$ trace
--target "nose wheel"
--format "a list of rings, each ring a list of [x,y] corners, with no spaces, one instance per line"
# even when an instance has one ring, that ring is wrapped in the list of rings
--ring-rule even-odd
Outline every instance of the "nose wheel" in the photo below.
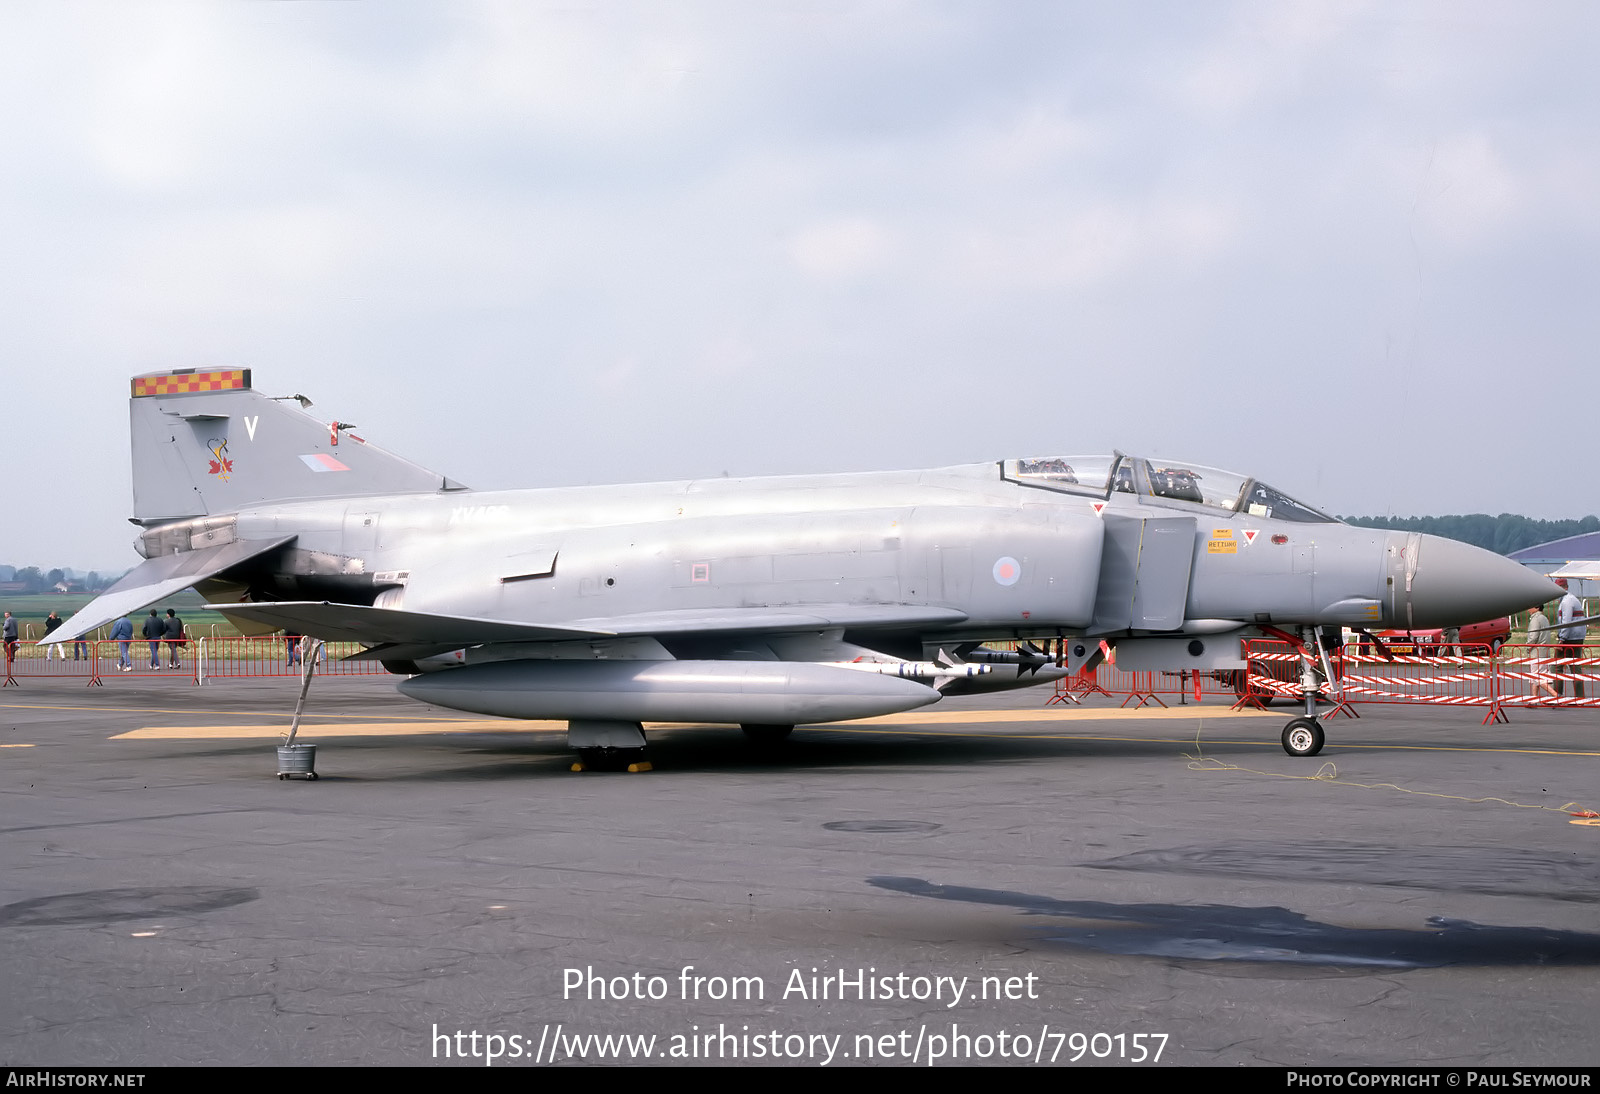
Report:
[[[1319,722],[1313,718],[1302,717],[1291,720],[1284,728],[1281,740],[1284,749],[1290,756],[1316,756],[1322,749],[1325,742],[1325,734]]]

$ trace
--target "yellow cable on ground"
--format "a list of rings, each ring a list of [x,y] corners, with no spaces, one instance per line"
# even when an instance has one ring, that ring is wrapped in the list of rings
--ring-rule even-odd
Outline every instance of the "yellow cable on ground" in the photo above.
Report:
[[[1519,803],[1500,797],[1473,798],[1461,795],[1410,789],[1391,783],[1370,784],[1339,780],[1336,765],[1330,761],[1324,762],[1314,775],[1301,775],[1253,769],[1204,756],[1201,741],[1203,721],[1197,727],[1195,746],[1196,756],[1183,755],[1190,771],[1237,771],[1278,778],[1320,782],[1345,787],[1367,789],[1384,789],[1407,794],[1460,801],[1472,804],[1497,803],[1516,808],[1556,812],[1571,816],[1592,813],[1589,809],[1574,801],[1558,807],[1536,804]]]

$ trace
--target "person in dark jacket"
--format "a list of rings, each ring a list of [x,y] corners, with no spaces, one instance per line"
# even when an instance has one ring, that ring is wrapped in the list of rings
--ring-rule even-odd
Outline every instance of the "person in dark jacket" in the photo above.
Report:
[[[131,671],[132,667],[129,652],[130,641],[133,636],[133,626],[128,616],[124,614],[115,621],[110,632],[110,638],[119,643],[118,669],[122,671]]]
[[[4,611],[3,632],[0,632],[0,642],[3,642],[8,674],[10,674],[10,666],[14,660],[19,639],[18,624],[16,619],[10,611]]]
[[[168,609],[163,632],[163,637],[167,643],[170,659],[170,669],[181,669],[180,656],[180,649],[187,644],[182,621],[176,615],[174,609]]]
[[[142,636],[149,641],[150,657],[150,668],[160,668],[159,658],[160,642],[164,632],[164,628],[156,609],[151,609],[141,628]]]
[[[56,630],[60,628],[63,622],[56,611],[51,610],[44,624],[46,640]],[[46,661],[52,660],[52,655],[59,656],[59,660],[65,661],[65,649],[64,644],[58,643],[52,645],[47,642],[46,647]]]

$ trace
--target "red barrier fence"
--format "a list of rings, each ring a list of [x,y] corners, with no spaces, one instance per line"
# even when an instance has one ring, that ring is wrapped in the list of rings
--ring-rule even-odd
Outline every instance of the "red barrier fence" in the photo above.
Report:
[[[1232,703],[1243,693],[1246,673],[1242,670],[1124,671],[1111,664],[1103,664],[1086,676],[1081,673],[1061,679],[1047,703],[1076,702],[1089,695],[1100,694],[1110,698],[1123,697],[1122,706],[1169,705],[1161,696],[1176,697],[1180,703],[1201,702],[1205,697],[1220,698]]]
[[[203,665],[202,678],[299,676],[304,656],[313,643],[305,639],[292,639],[277,637],[235,637],[202,639]],[[352,661],[343,659],[361,651],[363,647],[353,642],[335,642],[322,645],[316,673],[336,676],[382,674],[386,672],[379,661]]]
[[[1496,661],[1500,671],[1500,692],[1496,699],[1500,707],[1600,707],[1600,699],[1593,694],[1600,686],[1600,657],[1587,655],[1594,651],[1591,647],[1563,645],[1508,645],[1501,647]],[[1540,693],[1538,686],[1541,681],[1549,684],[1559,694],[1555,699]]]
[[[1416,703],[1484,708],[1484,722],[1507,720],[1506,708],[1600,708],[1600,657],[1597,647],[1506,645],[1494,653],[1479,647],[1444,647],[1434,656],[1403,654],[1362,643],[1328,651],[1333,680],[1322,685],[1322,700],[1335,704],[1335,711],[1354,715],[1354,703]],[[4,686],[19,686],[19,678],[78,678],[95,687],[107,676],[161,677],[203,684],[207,678],[268,677],[298,678],[307,640],[280,637],[110,641],[93,640],[44,645],[17,645],[7,658]],[[1122,706],[1169,705],[1162,697],[1177,697],[1180,703],[1219,697],[1238,706],[1262,707],[1273,699],[1302,700],[1300,655],[1290,644],[1274,639],[1241,640],[1246,670],[1125,671],[1104,663],[1088,675],[1080,674],[1060,680],[1048,702],[1076,702],[1091,694],[1123,698]],[[317,673],[340,676],[385,673],[380,662],[344,660],[362,648],[354,642],[325,645]],[[1558,693],[1553,698],[1541,685]]]
[[[1507,720],[1506,708],[1600,708],[1600,655],[1596,647],[1505,645],[1495,652],[1481,646],[1444,646],[1434,655],[1399,654],[1364,642],[1328,651],[1332,680],[1321,684],[1321,701],[1334,704],[1336,713],[1355,715],[1355,703],[1414,703],[1482,708],[1485,722]],[[1123,706],[1162,702],[1161,695],[1179,695],[1198,702],[1206,695],[1217,695],[1243,706],[1262,708],[1275,698],[1303,702],[1300,653],[1290,644],[1276,639],[1242,639],[1240,649],[1248,667],[1244,671],[1126,672],[1103,662],[1093,673],[1060,680],[1050,702],[1074,701],[1092,693],[1123,698]],[[1538,687],[1546,682],[1559,694],[1553,698]]]
[[[290,640],[282,636],[257,638],[200,638],[176,640],[96,640],[62,644],[70,650],[78,645],[77,658],[58,656],[54,645],[16,645],[13,656],[6,657],[4,686],[20,686],[19,679],[50,677],[82,678],[87,686],[100,686],[105,677],[155,677],[187,680],[197,685],[218,677],[299,677],[303,650],[311,644],[304,639]],[[317,674],[341,676],[385,673],[380,662],[341,660],[363,649],[358,643],[332,643],[323,647]]]
[[[85,642],[59,644],[37,645],[19,643],[5,650],[6,674],[3,686],[19,686],[16,678],[43,677],[74,677],[91,678],[94,674],[92,642]]]
[[[1502,669],[1494,654],[1481,647],[1446,646],[1435,656],[1385,652],[1369,644],[1353,644],[1341,655],[1345,670],[1342,682],[1345,696],[1354,701],[1384,703],[1420,703],[1433,705],[1478,707],[1487,710],[1483,722],[1504,720],[1498,707],[1502,688]]]

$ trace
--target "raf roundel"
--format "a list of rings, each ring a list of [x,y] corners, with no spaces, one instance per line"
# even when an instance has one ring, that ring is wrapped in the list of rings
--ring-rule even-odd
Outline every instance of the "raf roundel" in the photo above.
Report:
[[[995,582],[1003,586],[1013,586],[1021,577],[1021,565],[1013,558],[1008,556],[998,559],[994,565],[992,572]]]

